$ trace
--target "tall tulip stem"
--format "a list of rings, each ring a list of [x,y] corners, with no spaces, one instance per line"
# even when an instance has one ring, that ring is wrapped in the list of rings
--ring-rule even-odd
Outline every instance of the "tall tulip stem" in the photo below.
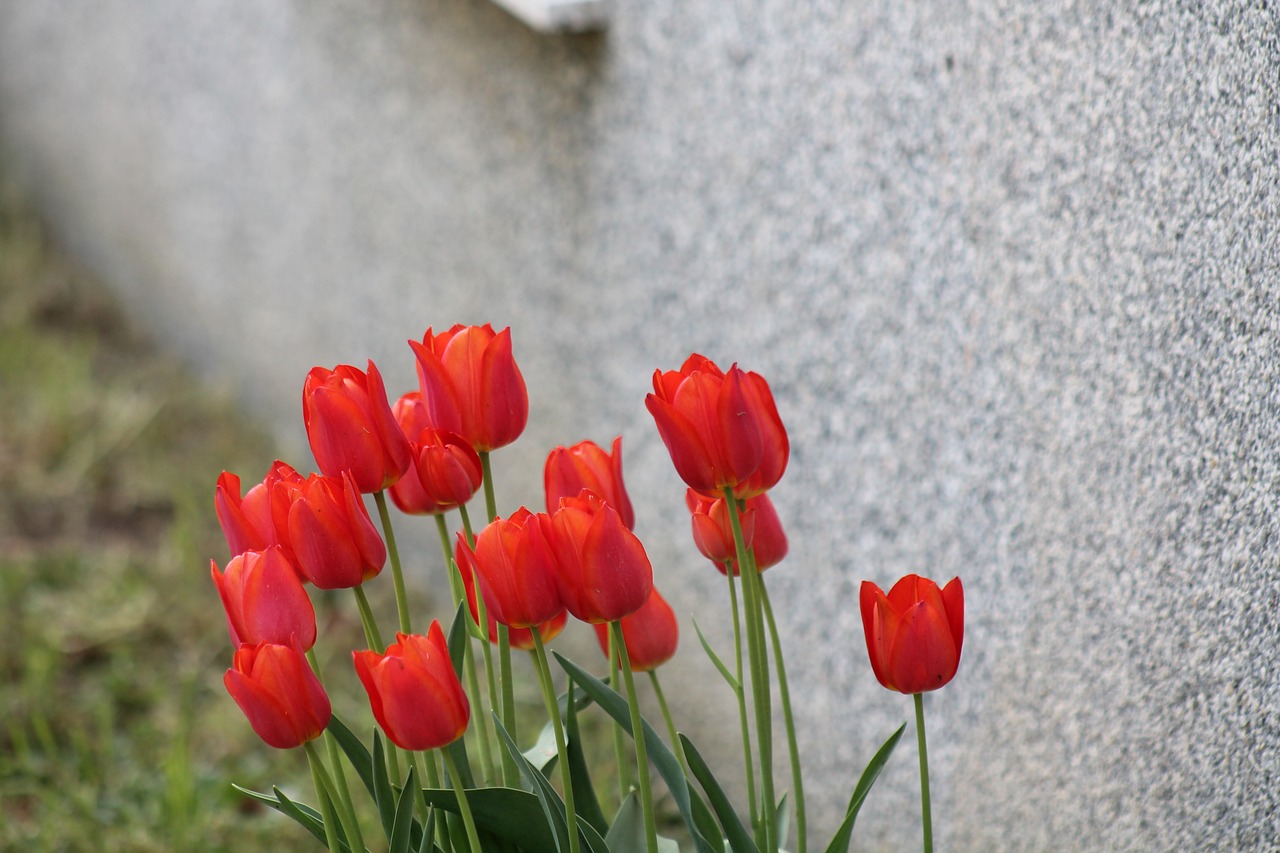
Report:
[[[647,848],[648,853],[657,853],[657,837],[644,728],[633,676],[620,621],[615,620],[609,623],[609,630],[615,646],[619,651],[619,659],[626,689],[630,712],[632,732],[638,768],[638,774]]]
[[[435,516],[445,558],[446,570],[449,575],[455,608],[466,599],[465,588],[460,574],[461,568],[456,565],[450,544],[450,532],[444,518],[444,513]],[[495,778],[490,745],[491,734],[486,714],[476,714],[476,737],[486,780]],[[464,670],[471,702],[477,706],[482,706],[480,688],[473,649],[469,639],[464,645]],[[483,603],[481,597],[477,596],[480,618],[484,621]],[[482,648],[487,650],[488,638],[481,629]],[[470,620],[469,609],[463,618]]]
[[[725,487],[724,494],[735,543],[736,556],[742,582],[752,689],[761,780],[761,792],[762,804],[760,817],[763,830],[763,850],[774,851],[778,849],[776,806],[773,781],[772,716],[768,655],[764,646],[759,584],[759,577],[749,556],[743,535],[740,517],[741,508],[731,488]]]
[[[627,760],[623,738],[624,736],[621,724],[615,721],[612,727],[615,755],[617,765],[619,788],[619,803],[625,800],[633,785],[632,773],[630,764]],[[621,682],[621,670],[619,662],[620,649],[616,646],[614,634],[610,630],[609,635],[609,653],[610,683],[614,690],[620,693],[625,689]]]
[[[384,489],[373,493],[378,510],[392,570],[400,633],[411,634],[407,596],[401,563],[391,522]]]
[[[758,827],[758,812],[749,722],[745,695],[741,628],[736,587],[732,564],[726,562],[725,571],[728,583],[734,635],[734,644],[737,685],[735,690],[738,704],[740,727],[742,739],[750,822],[753,827]]]
[[[331,731],[326,728],[323,736],[328,754],[334,768],[335,786],[338,798],[336,804],[342,811],[342,821],[349,840],[357,851],[364,848],[363,838],[353,804],[340,757],[338,744]],[[314,649],[307,649],[306,657],[318,681],[323,682],[320,666]]]
[[[575,803],[570,764],[568,756],[564,730],[557,697],[551,676],[549,665],[539,627],[534,625],[530,630],[534,643],[534,655],[537,665],[536,667],[546,710],[554,732],[561,775],[570,845],[570,853],[579,853],[580,847]]]
[[[480,843],[476,826],[467,796],[466,791],[462,785],[457,766],[450,752],[446,750],[440,750],[442,756],[455,792],[470,846],[473,853],[480,853],[484,849]]]
[[[932,853],[933,848],[930,792],[923,701],[923,693],[917,693],[913,695],[915,710],[921,784],[921,794],[923,841],[923,847],[924,853]]]
[[[776,665],[781,704],[791,766],[796,824],[797,853],[807,853],[807,823],[801,765],[781,642],[763,576],[759,575],[761,600],[770,637]]]
[[[322,816],[327,845],[331,853],[341,853],[342,846],[339,836],[339,822],[334,809],[335,797],[332,784],[324,767],[323,760],[311,741],[303,744],[306,753]]]
[[[683,746],[678,736],[670,710],[659,680],[656,669],[650,669],[649,674],[651,683],[668,731],[668,736],[671,742],[673,750],[687,779],[690,775]]]

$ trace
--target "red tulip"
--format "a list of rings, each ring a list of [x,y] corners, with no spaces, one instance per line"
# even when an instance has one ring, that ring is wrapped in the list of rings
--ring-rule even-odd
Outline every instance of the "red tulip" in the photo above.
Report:
[[[621,619],[622,634],[631,667],[634,671],[649,671],[670,660],[676,652],[678,643],[678,624],[674,611],[655,587],[644,605],[633,613]],[[594,628],[603,653],[608,657],[609,639],[609,627],[605,624],[595,624]]]
[[[712,498],[689,488],[685,499],[691,513],[693,538],[700,552],[715,564],[723,575],[728,562],[735,576],[740,575],[728,506],[723,498]],[[739,519],[745,546],[754,549],[757,570],[761,572],[780,562],[787,555],[788,543],[777,512],[767,494],[761,494],[745,500],[746,507]]]
[[[272,488],[272,513],[277,532],[293,553],[293,561],[302,576],[322,589],[351,588],[378,574],[385,563],[386,548],[371,520],[358,490],[349,472],[338,478],[313,474],[306,480],[290,468]]]
[[[618,512],[594,493],[584,489],[578,497],[561,499],[559,509],[550,517],[551,542],[555,555],[556,576],[564,605],[577,619],[592,623],[615,621],[638,610],[649,596],[652,586],[651,565],[641,542],[623,523]]]
[[[439,514],[465,504],[481,486],[483,475],[482,463],[477,453],[465,439],[455,433],[430,428],[426,409],[419,392],[409,392],[401,397],[393,407],[393,412],[404,433],[410,440],[410,464],[405,476],[389,489],[392,499],[400,509],[408,514]]]
[[[397,633],[397,641],[382,654],[372,650],[352,652],[354,667],[368,695],[374,715],[379,725],[394,744],[405,750],[424,750],[442,747],[462,737],[469,722],[469,703],[453,667],[446,641],[438,621],[433,621],[426,636]]]
[[[546,528],[546,515],[535,515],[522,507],[505,519],[497,518],[479,533],[473,549],[459,536],[460,569],[468,565],[475,569],[488,614],[498,622],[513,628],[527,628],[545,623],[557,617],[564,610],[555,575],[554,558]]]
[[[485,452],[510,444],[524,431],[528,415],[528,398],[525,382],[513,358],[509,328],[496,333],[488,323],[483,326],[456,325],[446,332],[435,334],[428,328],[422,342],[409,341],[417,357],[421,396],[427,409],[430,426],[459,434],[479,452]]]
[[[264,551],[248,551],[231,559],[223,573],[219,572],[216,563],[211,561],[211,574],[226,612],[231,642],[236,648],[245,643],[256,644],[264,642],[282,645],[297,644],[304,651],[313,647],[316,639],[316,622],[314,610],[297,571],[277,545]]]
[[[611,452],[607,452],[591,441],[584,441],[568,448],[561,446],[554,449],[547,458],[544,470],[544,488],[548,513],[555,513],[561,498],[575,497],[585,488],[597,494],[616,509],[628,529],[634,529],[634,512],[623,482],[621,447],[621,436],[613,440]]]
[[[464,546],[464,538],[460,535],[455,550],[455,561],[462,580],[467,601],[473,624],[479,626],[479,609],[476,595],[475,572],[470,550]],[[567,612],[562,607],[557,615],[537,626],[544,642],[549,642],[562,632],[567,622]],[[508,627],[508,640],[511,647],[527,651],[535,648],[535,642],[530,628],[520,627]],[[498,643],[498,622],[495,618],[491,608],[486,604],[487,635],[491,643]]]
[[[327,726],[332,715],[328,697],[298,647],[264,642],[256,645],[243,644],[235,654],[232,667],[224,675],[224,685],[250,722],[255,732],[270,746],[283,749],[296,747],[319,736]]]
[[[373,362],[369,360],[367,374],[350,365],[339,365],[333,371],[316,366],[307,374],[303,391],[303,416],[310,445],[320,470],[328,476],[337,477],[349,470],[358,489],[364,493],[378,492],[399,480],[409,465],[409,444],[392,415],[381,376]]]
[[[265,550],[278,542],[271,517],[270,502],[270,485],[275,471],[274,466],[265,481],[254,486],[241,498],[241,482],[238,476],[225,471],[219,476],[215,491],[215,510],[232,556],[251,550]]]
[[[789,454],[789,443],[767,382],[757,374],[743,372],[734,364],[726,374],[707,358],[693,353],[678,371],[654,372],[654,392],[645,399],[679,475],[692,488],[707,494],[716,494],[730,486],[737,497],[744,498],[763,493],[777,483],[785,469]]]
[[[871,665],[879,682],[886,688],[906,694],[914,694],[938,689],[950,681],[957,671],[963,640],[964,610],[963,591],[960,579],[955,577],[942,590],[931,580],[911,574],[898,581],[886,596],[874,583],[863,581],[860,592],[860,608]]]

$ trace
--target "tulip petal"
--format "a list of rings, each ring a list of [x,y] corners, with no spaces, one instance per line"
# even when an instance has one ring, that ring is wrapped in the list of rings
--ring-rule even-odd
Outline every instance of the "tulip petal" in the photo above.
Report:
[[[935,603],[923,599],[907,610],[897,630],[889,656],[891,677],[894,689],[909,695],[941,688],[954,677],[958,664],[958,655],[945,614]]]

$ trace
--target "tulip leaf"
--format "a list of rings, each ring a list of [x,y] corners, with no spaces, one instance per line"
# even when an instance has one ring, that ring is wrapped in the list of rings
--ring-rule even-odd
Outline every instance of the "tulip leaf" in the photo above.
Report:
[[[528,762],[546,775],[550,773],[558,756],[556,735],[553,721],[549,721],[543,727],[534,745],[521,753]]]
[[[699,853],[716,853],[718,847],[708,841],[706,835],[710,834],[720,843],[723,839],[715,820],[700,796],[689,787],[681,766],[671,751],[647,722],[642,721],[643,732],[648,758],[666,782],[669,790],[684,819],[691,836]],[[553,652],[564,670],[594,701],[628,733],[632,733],[629,707],[625,699],[603,682],[557,652]]]
[[[392,828],[389,834],[388,853],[409,853],[410,841],[410,830],[413,823],[413,813],[415,805],[414,791],[417,783],[416,776],[416,768],[411,767],[404,786],[399,795],[395,810]]]
[[[775,813],[775,820],[776,834],[779,844],[783,844],[788,837],[790,831],[791,815],[791,805],[787,795],[785,792],[783,796],[779,801]]]
[[[355,735],[335,714],[331,718],[328,730],[348,758],[350,764],[357,773],[369,794],[376,797],[373,778],[372,758],[368,750],[364,745]]]
[[[542,809],[546,823],[551,830],[556,852],[561,853],[568,848],[568,834],[564,804],[541,772],[526,759],[502,724],[495,712],[493,718],[498,735],[515,761],[521,776],[534,793]]]
[[[734,853],[747,853],[758,850],[751,835],[743,825],[725,792],[692,742],[685,735],[679,734],[690,771],[702,787]],[[780,830],[778,838],[785,837]]]
[[[644,853],[647,848],[642,808],[635,791],[631,791],[623,802],[617,813],[606,837],[608,848],[611,853]],[[673,839],[657,836],[659,853],[679,853],[679,846]]]
[[[389,838],[393,830],[395,814],[395,795],[387,772],[386,759],[381,734],[375,729],[373,739],[373,756],[372,760],[374,789],[374,797],[385,833]]]
[[[465,602],[460,601],[458,605],[447,636],[447,644],[455,672],[459,679],[463,678],[464,651],[467,640],[466,624],[469,619],[464,617]]]
[[[322,816],[314,809],[307,805],[293,802],[277,788],[273,788],[274,796],[263,794],[232,783],[232,787],[255,800],[262,803],[291,818],[305,828],[323,844],[327,844]],[[341,850],[350,853],[350,847],[340,835],[339,840]]]
[[[875,754],[864,770],[851,797],[844,820],[827,848],[825,853],[847,853],[852,836],[855,821],[860,809],[876,780],[903,734],[907,723],[903,723],[886,741]]]
[[[556,843],[536,795],[520,789],[496,787],[466,790],[467,797],[477,828],[499,840],[519,845],[525,853],[556,853]],[[456,814],[460,813],[456,793],[451,789],[425,789],[423,793],[429,805]]]
[[[736,694],[741,693],[742,686],[738,679],[731,673],[721,659],[712,648],[702,632],[695,618],[693,622],[695,631],[704,650],[724,679]]]
[[[570,681],[566,692],[565,711],[565,721],[567,741],[567,761],[569,765],[576,808],[579,818],[584,819],[602,834],[608,832],[608,825],[601,808],[592,782],[582,746],[577,714],[581,703],[583,708],[591,701],[585,694],[581,694],[582,702],[575,701],[573,681]]]

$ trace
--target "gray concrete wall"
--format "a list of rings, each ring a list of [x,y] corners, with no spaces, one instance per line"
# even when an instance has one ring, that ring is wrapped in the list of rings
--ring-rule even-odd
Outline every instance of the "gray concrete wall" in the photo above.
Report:
[[[114,282],[155,337],[240,392],[297,444],[300,379],[311,365],[376,358],[399,389],[413,382],[405,339],[456,321],[510,324],[534,399],[529,436],[500,456],[505,502],[535,501],[542,453],[555,443],[625,434],[632,496],[663,587],[704,625],[715,623],[720,581],[687,542],[680,487],[641,403],[651,373],[697,350],[769,377],[794,443],[792,468],[774,495],[793,540],[792,558],[768,576],[788,634],[816,830],[825,838],[860,766],[911,705],[877,686],[866,662],[856,606],[857,582],[914,572],[965,579],[970,621],[959,677],[927,700],[941,850],[1280,850],[1280,521],[1280,110],[1280,13],[1272,0],[1130,3],[986,0],[622,1],[607,36],[538,37],[483,0],[247,3],[0,0],[0,145],[67,245]],[[905,742],[861,823],[862,849],[911,849],[917,842],[914,755]],[[686,619],[681,685],[711,680]],[[680,690],[679,706],[728,709],[715,690]],[[701,721],[698,737],[729,744],[724,725]]]

